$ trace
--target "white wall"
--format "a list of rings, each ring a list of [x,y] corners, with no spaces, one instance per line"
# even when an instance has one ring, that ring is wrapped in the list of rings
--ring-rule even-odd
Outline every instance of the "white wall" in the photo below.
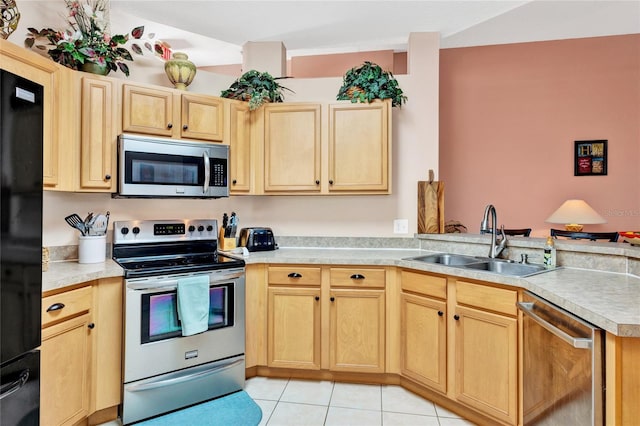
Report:
[[[408,74],[396,76],[409,101],[401,109],[393,107],[392,195],[374,196],[239,196],[215,200],[156,200],[112,199],[109,194],[95,194],[65,193],[46,191],[44,197],[44,246],[77,245],[77,232],[65,224],[64,217],[75,211],[83,217],[88,212],[111,211],[111,220],[193,218],[220,218],[224,212],[237,211],[241,226],[271,226],[276,235],[299,236],[331,236],[412,237],[417,230],[417,180],[426,180],[429,169],[433,169],[438,177],[438,103],[439,33],[418,33],[408,35]],[[296,93],[286,95],[285,101],[333,101],[342,82],[342,78],[322,78],[318,79],[288,79],[281,83]],[[153,58],[134,56],[129,81],[149,83],[170,87],[163,70],[163,63]],[[199,71],[188,91],[217,95],[233,81],[232,77]],[[23,16],[19,30],[10,41],[22,45],[23,39],[14,38],[19,34],[25,34],[27,26],[43,27],[54,25],[47,21],[39,21],[31,16],[26,8],[20,8]],[[409,234],[393,235],[393,220],[397,218],[409,219]],[[119,72],[112,77],[127,78]]]

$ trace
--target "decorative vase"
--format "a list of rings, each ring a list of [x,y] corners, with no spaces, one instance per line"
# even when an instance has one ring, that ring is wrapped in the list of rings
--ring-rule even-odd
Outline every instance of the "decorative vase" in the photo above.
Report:
[[[172,58],[165,63],[165,72],[170,81],[177,89],[186,90],[187,86],[191,84],[196,74],[196,67],[194,63],[188,60],[188,55],[181,52],[174,52]]]
[[[96,63],[87,61],[81,65],[81,70],[85,72],[106,76],[110,71],[109,67],[105,65],[102,66]]]
[[[20,14],[17,7],[15,0],[0,0],[0,22],[1,26],[0,33],[0,37],[4,39],[8,39],[9,35],[15,31],[18,25],[20,18]]]

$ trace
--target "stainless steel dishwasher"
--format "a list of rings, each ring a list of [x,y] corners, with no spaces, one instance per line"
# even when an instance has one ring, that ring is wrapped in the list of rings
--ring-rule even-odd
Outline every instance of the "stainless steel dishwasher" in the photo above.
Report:
[[[524,314],[523,337],[523,408],[525,425],[602,425],[604,421],[604,348],[601,330],[530,292],[525,292],[522,302],[517,305]]]

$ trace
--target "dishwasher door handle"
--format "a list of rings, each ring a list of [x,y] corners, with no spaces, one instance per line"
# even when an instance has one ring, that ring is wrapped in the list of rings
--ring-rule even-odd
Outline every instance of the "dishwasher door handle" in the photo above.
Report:
[[[574,337],[553,325],[533,312],[534,302],[518,302],[517,305],[520,310],[541,326],[550,332],[575,348],[582,349],[590,349],[593,345],[593,340],[589,338]]]

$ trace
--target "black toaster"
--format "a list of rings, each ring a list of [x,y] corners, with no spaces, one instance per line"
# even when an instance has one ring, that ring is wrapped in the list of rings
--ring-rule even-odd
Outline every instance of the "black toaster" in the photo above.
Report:
[[[270,227],[251,227],[249,228],[241,228],[239,236],[239,246],[246,247],[248,251],[264,251],[275,250],[277,247],[273,233]]]

